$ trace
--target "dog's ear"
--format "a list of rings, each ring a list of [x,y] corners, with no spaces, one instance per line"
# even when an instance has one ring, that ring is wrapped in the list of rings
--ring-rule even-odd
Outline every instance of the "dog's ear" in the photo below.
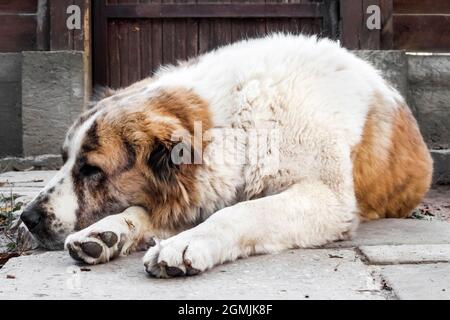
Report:
[[[154,143],[153,148],[149,156],[147,161],[148,165],[156,177],[160,180],[167,182],[172,182],[175,177],[177,166],[172,160],[172,156],[173,144],[170,142],[164,142],[158,139]]]
[[[186,165],[192,164],[192,160],[194,155],[194,150],[190,143],[183,141],[164,141],[157,139],[154,143],[153,148],[148,158],[148,164],[151,169],[157,178],[168,183],[174,181],[178,172]]]

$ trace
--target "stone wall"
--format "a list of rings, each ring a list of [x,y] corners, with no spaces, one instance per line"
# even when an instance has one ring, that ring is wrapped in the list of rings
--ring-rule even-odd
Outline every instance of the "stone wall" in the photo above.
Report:
[[[79,52],[69,51],[60,51],[56,52],[23,52],[22,90],[23,151],[25,156],[38,155],[44,153],[55,154],[60,153],[60,149],[67,130],[84,108],[84,87],[83,54]]]
[[[388,81],[405,97],[408,95],[408,67],[407,58],[403,51],[391,50],[385,50],[381,51],[373,50],[360,50],[358,51],[352,51],[359,57],[368,61],[378,69],[382,71],[384,78]]]
[[[436,55],[432,56],[414,55],[408,55],[408,102],[416,117],[424,137],[431,151],[434,161],[434,173],[433,182],[436,184],[450,184],[450,55]]]
[[[0,157],[8,155],[22,155],[22,142],[21,97],[21,69],[22,57],[20,53],[1,53],[0,56]]]
[[[423,135],[431,149],[448,149],[450,146],[450,55],[446,56],[442,55],[438,56],[426,56],[408,55],[408,98],[410,106],[413,110],[419,122]]]
[[[382,72],[386,79],[404,95],[417,120],[425,140],[429,148],[434,161],[433,184],[450,184],[450,55],[428,55],[406,54],[401,51],[354,51],[358,56],[369,61]]]

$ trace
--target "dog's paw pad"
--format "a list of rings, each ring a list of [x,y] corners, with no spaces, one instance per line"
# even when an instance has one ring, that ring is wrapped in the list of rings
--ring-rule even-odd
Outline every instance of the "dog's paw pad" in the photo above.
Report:
[[[91,241],[87,242],[85,242],[81,244],[81,250],[87,255],[93,258],[98,258],[101,256],[103,249],[101,245],[95,242]]]
[[[118,240],[118,236],[113,232],[109,231],[105,232],[104,232],[99,235],[100,239],[110,248],[117,244]]]
[[[77,261],[84,262],[88,264],[95,264],[107,262],[119,255],[122,251],[124,244],[123,237],[121,237],[115,232],[110,231],[96,232],[87,232],[83,230],[79,232],[71,235],[66,240],[66,247],[71,257]]]

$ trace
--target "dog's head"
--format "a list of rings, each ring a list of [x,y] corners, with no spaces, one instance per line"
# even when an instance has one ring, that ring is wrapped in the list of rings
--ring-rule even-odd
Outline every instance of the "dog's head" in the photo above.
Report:
[[[155,224],[169,228],[176,228],[175,224],[189,223],[195,217],[186,217],[185,210],[197,202],[196,181],[196,171],[199,166],[187,161],[196,150],[205,147],[203,140],[200,148],[193,143],[194,125],[198,120],[202,125],[202,133],[210,127],[210,119],[206,103],[187,89],[143,91],[130,89],[121,91],[101,100],[91,109],[81,115],[68,132],[62,150],[64,165],[56,175],[27,208],[23,212],[21,218],[28,228],[45,248],[52,249],[62,248],[66,236],[72,232],[82,229],[108,215],[119,213],[131,206],[141,206],[148,210]],[[182,157],[183,161],[173,161],[176,154]],[[183,147],[174,152],[181,142]],[[186,159],[186,152],[191,154]]]

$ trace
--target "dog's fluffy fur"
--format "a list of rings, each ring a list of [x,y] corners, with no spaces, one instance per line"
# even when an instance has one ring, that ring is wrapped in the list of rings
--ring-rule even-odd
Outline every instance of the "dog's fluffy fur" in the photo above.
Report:
[[[273,35],[265,38],[238,42],[179,65],[162,68],[155,76],[118,91],[112,92],[79,118],[70,130],[63,146],[65,165],[25,212],[40,212],[41,222],[31,230],[48,248],[58,248],[67,236],[65,244],[72,257],[90,264],[106,262],[117,256],[153,245],[144,257],[145,270],[157,277],[197,274],[223,262],[254,254],[277,252],[284,249],[313,247],[349,237],[359,221],[387,217],[405,217],[420,201],[430,186],[432,162],[413,116],[398,92],[386,83],[373,67],[330,40],[290,35]],[[201,164],[175,163],[169,158],[175,146],[173,132],[181,132],[186,149],[203,160]],[[267,132],[277,132],[277,144],[263,148],[250,142],[249,135],[265,141]],[[219,161],[245,155],[253,148],[260,162]],[[221,143],[231,128],[238,139],[233,146]],[[194,141],[195,123],[201,123],[200,132],[210,138]]]

